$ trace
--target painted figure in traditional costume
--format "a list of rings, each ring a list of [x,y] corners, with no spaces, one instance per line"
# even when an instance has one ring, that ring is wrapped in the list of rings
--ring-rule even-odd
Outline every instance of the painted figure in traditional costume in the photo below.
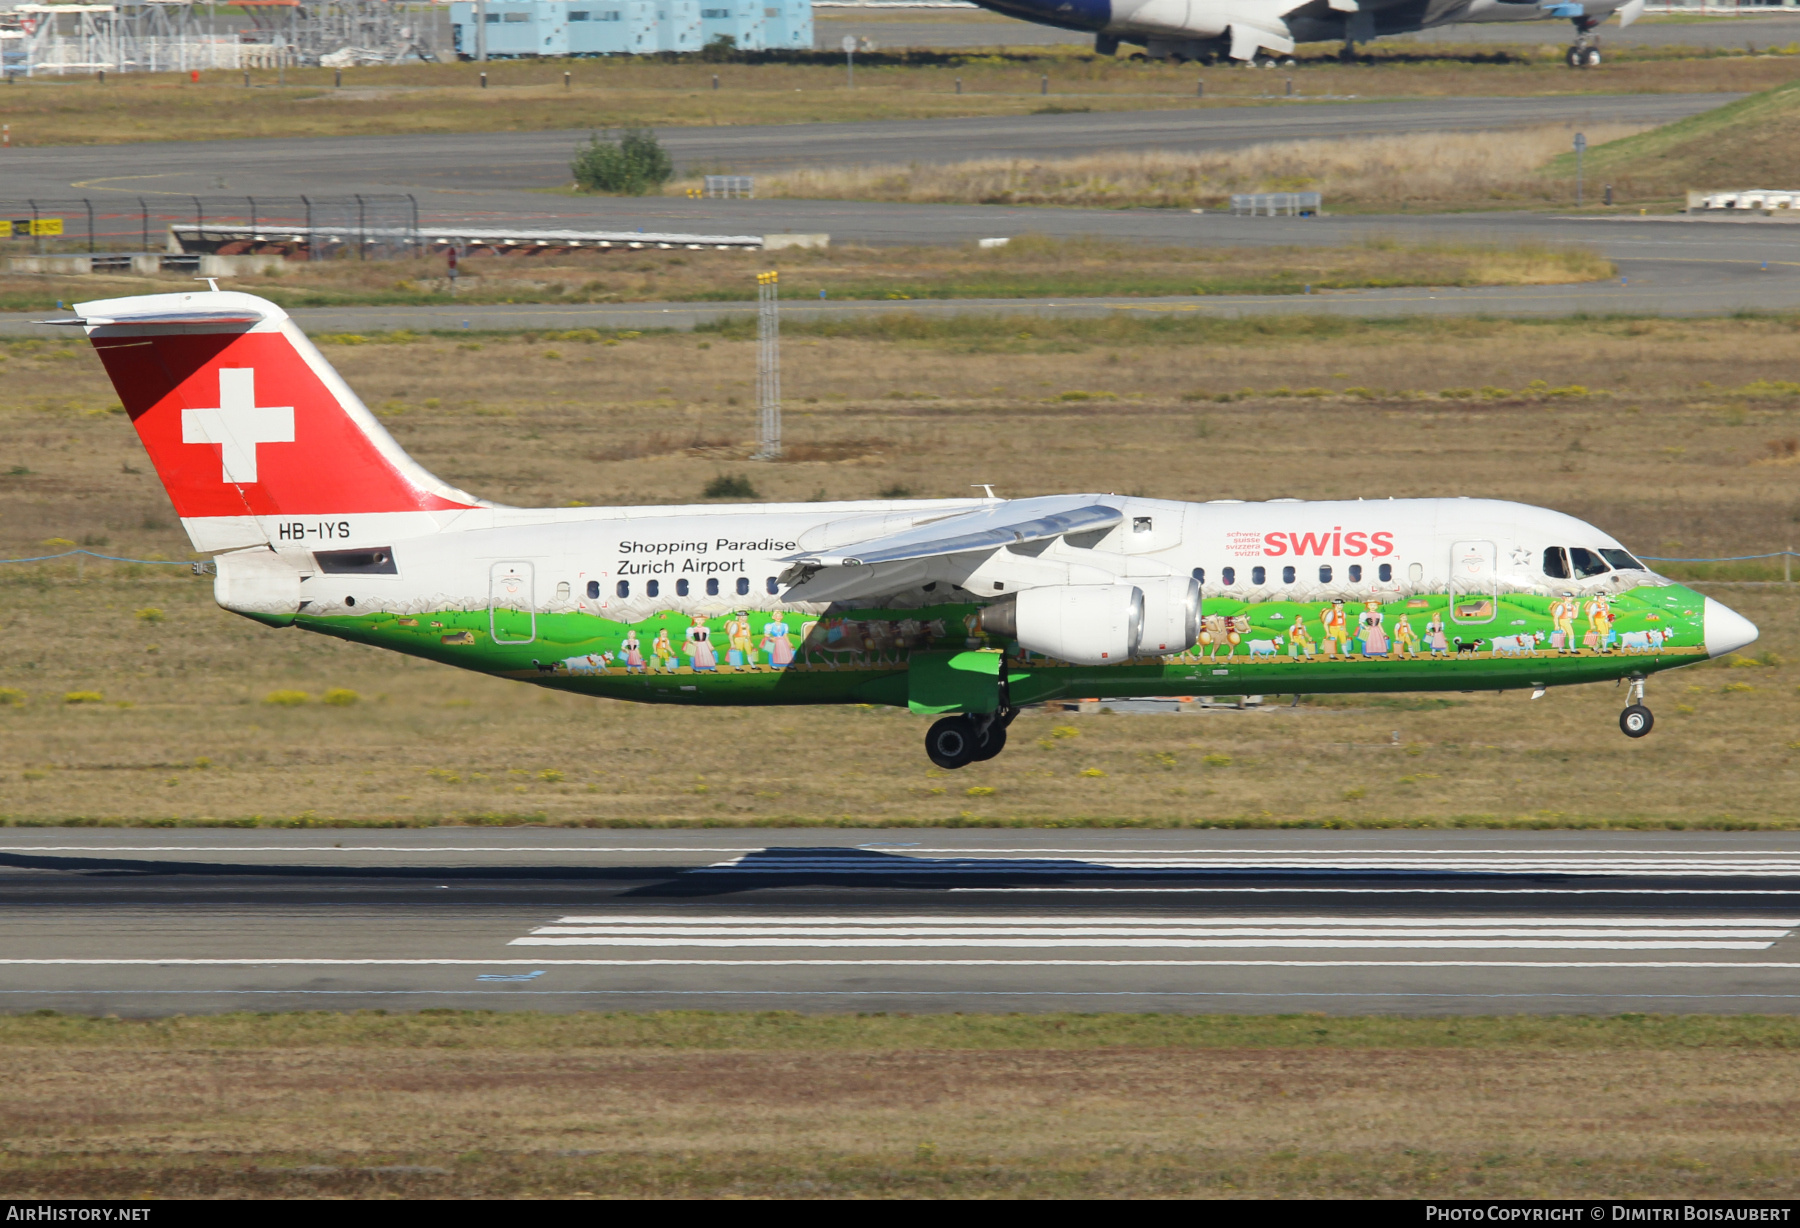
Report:
[[[792,664],[794,657],[793,648],[789,638],[789,629],[782,616],[778,612],[765,624],[760,647],[769,653],[769,663],[772,669],[784,670]]]
[[[1588,601],[1586,610],[1591,630],[1597,642],[1596,646],[1601,653],[1610,653],[1615,636],[1613,628],[1614,619],[1608,599],[1603,595],[1596,594]]]
[[[1343,599],[1333,599],[1332,604],[1321,611],[1320,618],[1325,653],[1327,657],[1348,656],[1349,628]]]
[[[1416,658],[1420,651],[1420,641],[1408,617],[1401,615],[1397,617],[1393,638],[1393,642],[1396,655],[1402,657]]]
[[[755,655],[748,613],[740,610],[734,617],[726,622],[724,629],[728,645],[728,662],[732,667],[755,670]]]
[[[1310,660],[1315,654],[1316,646],[1306,627],[1303,615],[1296,614],[1292,625],[1288,633],[1288,654],[1292,657],[1304,657]]]
[[[1580,646],[1577,641],[1574,627],[1579,605],[1577,599],[1570,595],[1563,595],[1552,601],[1549,608],[1549,613],[1552,623],[1552,645],[1559,655],[1579,654]]]
[[[704,616],[693,616],[691,626],[685,631],[685,648],[694,672],[717,672],[717,656],[710,639],[711,633]]]
[[[621,643],[620,652],[627,673],[645,673],[645,660],[642,653],[642,645],[635,629],[628,629],[625,637]]]
[[[1365,603],[1365,609],[1358,617],[1358,627],[1361,650],[1364,656],[1386,656],[1390,647],[1384,625],[1384,616],[1380,602],[1370,601]]]
[[[1433,656],[1449,653],[1449,646],[1446,627],[1441,612],[1434,612],[1426,627],[1426,645]]]
[[[674,673],[677,663],[677,657],[671,641],[668,629],[663,626],[652,646],[652,656],[653,668],[665,673]]]

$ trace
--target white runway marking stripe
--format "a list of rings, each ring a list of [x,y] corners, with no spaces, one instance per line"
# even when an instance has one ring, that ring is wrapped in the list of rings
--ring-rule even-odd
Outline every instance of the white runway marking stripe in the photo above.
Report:
[[[717,916],[637,915],[568,916],[511,941],[510,946],[663,948],[676,947],[788,949],[981,948],[1239,949],[1243,948],[1370,949],[1764,950],[1789,934],[1800,921],[1792,918],[1430,917],[1243,916],[1196,918],[1158,918],[1043,916],[1003,917],[887,916]]]

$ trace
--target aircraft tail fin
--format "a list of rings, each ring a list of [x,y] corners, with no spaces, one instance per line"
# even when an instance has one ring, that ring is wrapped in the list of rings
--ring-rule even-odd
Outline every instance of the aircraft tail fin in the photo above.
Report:
[[[253,295],[212,290],[77,303],[75,320],[57,321],[85,328],[196,549],[209,551],[264,544],[300,547],[370,544],[436,532],[445,514],[489,505],[435,478],[409,457],[281,307]]]

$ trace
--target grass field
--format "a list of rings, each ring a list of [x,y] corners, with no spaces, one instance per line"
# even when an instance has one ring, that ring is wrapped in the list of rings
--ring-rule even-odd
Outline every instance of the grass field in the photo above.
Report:
[[[1649,688],[1659,728],[1641,743],[1619,736],[1612,689],[1336,700],[1268,711],[1143,718],[1027,714],[1002,758],[946,776],[917,753],[923,722],[885,709],[675,710],[583,700],[250,623],[213,607],[208,583],[175,569],[62,560],[0,569],[6,705],[0,706],[0,814],[9,823],[116,822],[711,824],[1153,824],[1796,826],[1800,600],[1785,586],[1712,589],[1763,627],[1754,655],[1661,676]],[[1785,548],[1800,532],[1794,477],[1800,434],[1800,320],[1428,321],[1143,319],[1126,314],[1100,321],[890,319],[789,329],[784,358],[789,459],[774,465],[746,461],[754,424],[753,343],[744,325],[693,334],[325,338],[325,350],[410,450],[450,481],[513,504],[691,501],[719,473],[743,473],[770,499],[953,495],[986,481],[1008,496],[1089,488],[1187,499],[1475,494],[1517,498],[1589,518],[1647,555],[1738,555]],[[25,341],[5,346],[0,378],[0,548],[9,559],[83,545],[112,554],[188,557],[166,499],[87,349]],[[1780,567],[1743,563],[1712,570],[1714,578],[1780,579]],[[294,706],[265,702],[274,691],[305,692]],[[333,687],[356,692],[354,703],[321,702]],[[794,756],[830,770],[793,771]]]
[[[1715,185],[1795,182],[1800,175],[1800,144],[1788,138],[1800,116],[1800,83],[1790,83],[1708,112],[1589,150],[1587,172],[1594,180],[1612,183],[1620,205],[1641,199],[1676,196],[1690,189],[1717,190]],[[1573,155],[1564,153],[1547,169],[1554,177],[1567,178],[1575,172]]]
[[[825,54],[808,63],[705,63],[698,59],[490,61],[488,89],[480,89],[477,65],[459,63],[348,70],[343,89],[334,88],[331,69],[305,69],[253,72],[249,89],[238,72],[205,73],[195,86],[182,74],[133,74],[98,83],[87,79],[43,77],[16,81],[0,99],[0,118],[10,124],[12,144],[23,146],[368,134],[585,129],[629,123],[660,125],[731,125],[1031,113],[1042,109],[1196,109],[1284,102],[1287,77],[1301,98],[1450,97],[1742,91],[1768,88],[1800,77],[1800,55],[1693,50],[1626,52],[1596,70],[1574,73],[1560,63],[1565,32],[1545,30],[1545,44],[1530,55],[1449,47],[1385,51],[1358,65],[1340,65],[1323,52],[1285,73],[1103,59],[1069,49],[992,54],[861,57],[855,89],[846,89],[841,62]],[[1206,99],[1196,99],[1195,79],[1206,81]],[[1046,73],[1051,77],[1049,97],[1039,94]]]
[[[1274,142],[1240,149],[1202,152],[1130,151],[1054,159],[988,159],[954,163],[792,170],[758,177],[758,194],[773,197],[1115,208],[1228,208],[1233,193],[1272,191],[1320,191],[1332,212],[1574,204],[1573,170],[1561,174],[1555,159],[1570,146],[1575,124],[1564,124],[1484,134],[1479,141],[1464,133],[1420,133],[1386,137]],[[1644,131],[1641,126],[1586,124],[1585,133],[1595,147]],[[1787,144],[1776,130],[1761,133],[1757,147]],[[1728,173],[1720,182],[1739,181]],[[674,193],[689,185],[671,184]]]
[[[0,1052],[12,1089],[0,1105],[0,1195],[11,1197],[609,1196],[956,1197],[1341,1197],[1784,1198],[1793,1190],[1798,1026],[1791,1018],[1366,1019],[1124,1016],[525,1015],[425,1011],[412,1016],[310,1014],[132,1021],[32,1017],[0,1019]]]
[[[785,298],[870,300],[1120,295],[1273,294],[1388,286],[1542,285],[1591,281],[1615,274],[1612,263],[1584,248],[1538,245],[1404,244],[1390,239],[1345,246],[1299,248],[1161,247],[1136,243],[1021,236],[1002,249],[981,249],[974,243],[911,248],[843,245],[822,250],[597,252],[533,258],[478,256],[464,261],[454,297],[441,259],[297,262],[270,274],[233,278],[231,287],[265,296],[288,308],[350,304],[683,301],[742,301],[754,295],[757,273],[779,270]],[[53,302],[186,290],[193,283],[174,274],[161,278],[0,274],[0,310],[40,309]]]

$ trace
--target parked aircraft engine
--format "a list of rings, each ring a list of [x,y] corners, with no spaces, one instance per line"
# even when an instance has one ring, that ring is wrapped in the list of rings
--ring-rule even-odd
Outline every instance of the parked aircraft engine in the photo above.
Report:
[[[1145,620],[1145,594],[1136,585],[1051,586],[1027,590],[983,609],[981,626],[990,633],[1015,639],[1023,649],[1073,664],[1092,665],[1123,663],[1138,651]]]
[[[1133,581],[1143,594],[1144,619],[1138,653],[1145,655],[1173,655],[1189,649],[1198,641],[1201,613],[1201,597],[1199,583],[1191,577],[1162,579],[1137,579]]]

